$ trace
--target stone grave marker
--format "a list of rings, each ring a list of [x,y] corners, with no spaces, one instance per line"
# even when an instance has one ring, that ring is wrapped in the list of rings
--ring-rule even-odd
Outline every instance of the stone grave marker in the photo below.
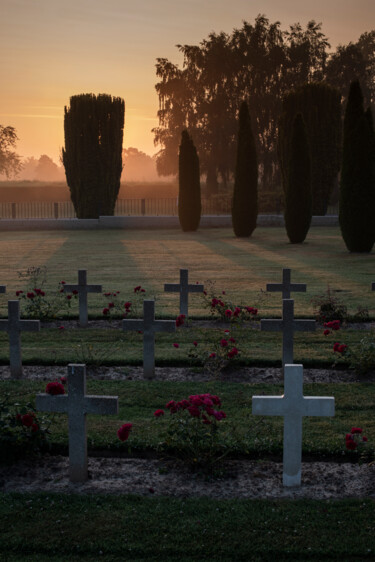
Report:
[[[10,359],[10,372],[12,378],[22,378],[22,366],[21,343],[21,331],[40,331],[40,320],[20,320],[20,313],[19,300],[10,300],[8,303],[8,320],[0,320],[0,331],[7,331],[9,339]]]
[[[144,376],[150,379],[154,377],[155,365],[155,354],[154,350],[155,344],[155,332],[175,332],[176,328],[175,321],[165,320],[155,320],[155,300],[144,300],[143,304],[144,310],[144,316],[143,320],[135,319],[126,319],[122,321],[123,330],[134,330],[143,332],[143,360]]]
[[[287,487],[300,486],[301,482],[302,436],[302,417],[307,416],[334,416],[335,410],[335,397],[303,397],[303,365],[285,365],[284,396],[252,396],[252,415],[284,416],[283,449],[283,485]]]
[[[6,293],[6,286],[4,285],[0,285],[0,294],[2,293]]]
[[[315,320],[294,320],[294,299],[283,299],[283,314],[282,319],[261,319],[261,330],[268,331],[282,331],[283,335],[282,363],[283,367],[287,364],[292,364],[294,360],[293,357],[293,347],[294,331],[315,331],[316,327],[316,323]]]
[[[306,284],[298,283],[291,283],[291,269],[283,268],[282,271],[282,283],[270,283],[266,284],[266,290],[269,292],[282,292],[282,299],[290,299],[290,294],[293,290],[293,292],[306,292]]]
[[[88,317],[87,294],[90,293],[102,293],[102,285],[87,285],[87,270],[78,270],[78,284],[66,284],[63,286],[65,291],[69,292],[78,291],[79,305],[79,323],[81,327],[87,327],[88,323]]]
[[[68,364],[68,394],[59,395],[39,394],[36,397],[36,406],[37,410],[50,412],[63,413],[68,413],[69,457],[69,477],[72,482],[85,482],[88,478],[87,439],[86,416],[88,414],[113,415],[118,413],[118,397],[94,395],[86,395],[86,366],[81,364]]]
[[[203,292],[204,288],[203,284],[188,284],[188,269],[180,269],[180,283],[178,284],[168,283],[164,284],[164,292],[175,292],[180,293],[180,314],[184,314],[187,319],[188,313],[188,297],[189,293]]]

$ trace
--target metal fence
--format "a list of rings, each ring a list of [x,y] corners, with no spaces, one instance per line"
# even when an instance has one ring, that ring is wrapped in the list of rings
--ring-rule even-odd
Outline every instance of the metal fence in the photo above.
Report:
[[[57,202],[42,202],[32,201],[34,202],[0,203],[0,218],[5,219],[51,218],[76,218],[74,207],[71,201]],[[116,202],[115,211],[116,216],[178,216],[178,202],[177,198],[164,198],[162,199],[121,199]],[[202,215],[227,215],[231,213],[231,202],[230,198],[222,198],[219,200],[202,200]],[[264,212],[260,206],[259,214],[280,214],[280,209],[272,211],[266,210]],[[326,213],[335,215],[338,211],[337,206],[330,206]]]

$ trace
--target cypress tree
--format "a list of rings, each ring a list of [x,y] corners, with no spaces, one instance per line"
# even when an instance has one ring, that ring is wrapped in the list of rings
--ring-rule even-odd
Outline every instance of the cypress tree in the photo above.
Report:
[[[370,252],[375,242],[375,138],[371,110],[364,111],[362,91],[358,80],[351,83],[344,120],[343,158],[342,165],[339,203],[339,221],[342,235],[347,248],[351,252]]]
[[[120,186],[120,180],[122,169],[122,149],[125,107],[124,101],[120,98],[114,98],[106,94],[83,94],[70,97],[70,107],[65,107],[64,114],[65,149],[62,150],[63,163],[72,201],[78,218],[96,218],[100,215],[113,215],[116,201]]]
[[[302,243],[305,239],[311,223],[312,213],[311,170],[311,162],[310,153],[305,125],[301,114],[299,112],[294,119],[291,138],[289,166],[286,172],[287,176],[287,180],[285,198],[285,211],[284,213],[285,225],[288,237],[291,243]]]
[[[200,172],[199,159],[193,141],[188,132],[184,130],[181,135],[181,143],[179,149],[179,192],[178,211],[180,224],[183,231],[193,231],[197,230],[200,222],[201,212]]]
[[[239,124],[235,178],[232,206],[232,223],[235,236],[240,237],[249,237],[256,227],[258,211],[258,195],[257,191],[258,177],[258,172],[257,157],[254,137],[247,103],[243,101],[240,107],[239,116]]]
[[[282,114],[279,123],[278,152],[284,187],[286,183],[286,171],[288,167],[290,156],[289,152],[293,123],[296,113],[301,112],[305,124],[310,148],[311,160],[312,215],[326,215],[328,204],[335,185],[340,167],[341,149],[341,132],[342,128],[340,96],[339,91],[324,83],[309,83],[291,92],[283,98]]]

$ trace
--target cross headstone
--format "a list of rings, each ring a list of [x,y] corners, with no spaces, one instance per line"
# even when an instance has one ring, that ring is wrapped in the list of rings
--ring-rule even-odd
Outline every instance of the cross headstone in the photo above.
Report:
[[[180,283],[178,284],[168,283],[164,284],[164,292],[176,292],[180,293],[180,314],[184,314],[187,318],[188,314],[188,297],[189,293],[193,292],[195,293],[199,292],[203,292],[204,288],[203,284],[188,284],[188,269],[180,269]]]
[[[74,291],[78,291],[79,305],[79,322],[81,327],[87,327],[88,323],[88,317],[87,294],[90,293],[102,293],[102,285],[87,285],[87,270],[78,270],[78,285],[70,284],[66,284],[63,286],[64,290],[70,292]]]
[[[86,395],[86,366],[81,364],[68,364],[68,394],[59,395],[39,394],[36,397],[36,406],[37,410],[50,412],[67,413],[68,417],[69,459],[69,477],[72,482],[85,482],[88,478],[87,441],[86,416],[88,414],[113,415],[118,413],[118,397],[94,395]]]
[[[283,484],[288,487],[301,485],[302,435],[302,416],[334,416],[335,410],[335,397],[303,397],[303,365],[289,365],[285,365],[284,396],[252,396],[252,415],[284,416],[283,453]]]
[[[19,300],[10,300],[8,303],[8,320],[0,320],[0,331],[7,331],[9,339],[10,359],[10,372],[12,378],[21,378],[22,376],[21,336],[21,331],[40,331],[40,320],[21,320],[20,315]]]
[[[291,364],[293,363],[293,337],[295,331],[315,331],[316,327],[316,323],[315,320],[294,320],[294,299],[283,299],[283,310],[282,319],[261,319],[261,330],[268,331],[283,331],[282,365]]]
[[[282,292],[282,299],[290,299],[290,294],[293,290],[293,292],[306,292],[306,284],[296,283],[291,283],[291,269],[283,268],[282,271],[282,283],[268,283],[266,286],[266,290],[270,292]]]
[[[154,349],[155,345],[155,332],[175,332],[176,328],[175,321],[165,320],[155,320],[155,300],[144,300],[143,306],[144,308],[144,316],[143,320],[133,319],[126,319],[122,321],[123,330],[135,330],[143,332],[143,360],[144,376],[150,379],[154,377],[155,363],[155,354]]]

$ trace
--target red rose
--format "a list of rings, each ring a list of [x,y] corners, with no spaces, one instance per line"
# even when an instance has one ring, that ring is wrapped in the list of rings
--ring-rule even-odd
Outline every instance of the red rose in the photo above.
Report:
[[[157,409],[154,413],[153,415],[156,417],[159,417],[165,414],[164,410],[160,409]]]
[[[17,413],[16,416],[16,421],[21,421],[22,419],[22,418],[21,414]]]
[[[67,382],[67,378],[65,376],[61,376],[63,377],[60,377],[60,380],[61,384],[65,385]]]
[[[209,358],[216,358],[216,354],[217,353],[213,352],[209,355]]]
[[[227,347],[228,345],[228,341],[226,339],[222,339],[220,342],[221,347]]]
[[[196,341],[194,341],[193,344],[196,348],[198,344],[198,342]]]
[[[187,409],[192,417],[200,417],[200,413],[199,409],[195,406],[191,406],[187,408]]]
[[[66,284],[66,282],[64,281],[60,281],[60,284]]]
[[[365,436],[363,436],[362,439],[364,442],[368,442],[368,438]]]
[[[34,433],[35,432],[39,430],[39,426],[35,423],[33,423],[31,427],[31,429]]]
[[[61,331],[62,331],[66,328],[63,326],[59,326],[58,330],[59,329]]]
[[[78,294],[78,290],[74,290],[72,291],[73,295],[77,295]]]
[[[125,423],[118,429],[117,434],[119,439],[124,442],[125,441],[128,439],[133,424],[129,423]]]
[[[338,349],[337,351],[340,353],[344,353],[346,351],[347,347],[347,345],[343,344],[341,344]]]
[[[109,297],[107,296],[111,296],[111,293],[110,292],[106,292],[105,294],[104,292],[104,296]]]
[[[108,315],[109,313],[109,308],[104,308],[102,312],[104,316],[105,315]]]
[[[177,343],[173,343],[173,345],[175,348],[179,348],[179,344]]]
[[[329,335],[331,333],[329,329],[325,329],[323,333],[325,336]]]
[[[22,424],[26,427],[30,427],[33,425],[34,421],[34,417],[30,414],[26,414],[22,416],[21,420]]]
[[[355,441],[351,440],[346,440],[346,448],[349,450],[355,450],[357,447],[357,443]]]
[[[124,306],[127,310],[128,309],[131,307],[131,302],[125,302]]]
[[[114,304],[115,303],[112,302],[108,303],[108,308],[114,308]]]
[[[18,290],[17,292],[16,290],[16,296],[18,296],[24,292],[22,290]]]
[[[338,352],[339,350],[340,344],[337,342],[335,342],[333,346],[333,350],[334,352]]]
[[[65,390],[63,385],[61,383],[57,382],[49,382],[46,387],[45,392],[52,395],[58,395],[65,394]]]
[[[67,299],[70,300],[71,300],[72,296],[73,295],[67,295]]]
[[[360,434],[364,431],[361,428],[357,427],[352,427],[351,430],[351,434]]]
[[[28,292],[27,294],[27,298],[32,299],[36,296],[35,295],[33,292]]]
[[[232,314],[232,311],[229,309],[225,310],[225,313],[224,313],[227,318],[231,318]]]

